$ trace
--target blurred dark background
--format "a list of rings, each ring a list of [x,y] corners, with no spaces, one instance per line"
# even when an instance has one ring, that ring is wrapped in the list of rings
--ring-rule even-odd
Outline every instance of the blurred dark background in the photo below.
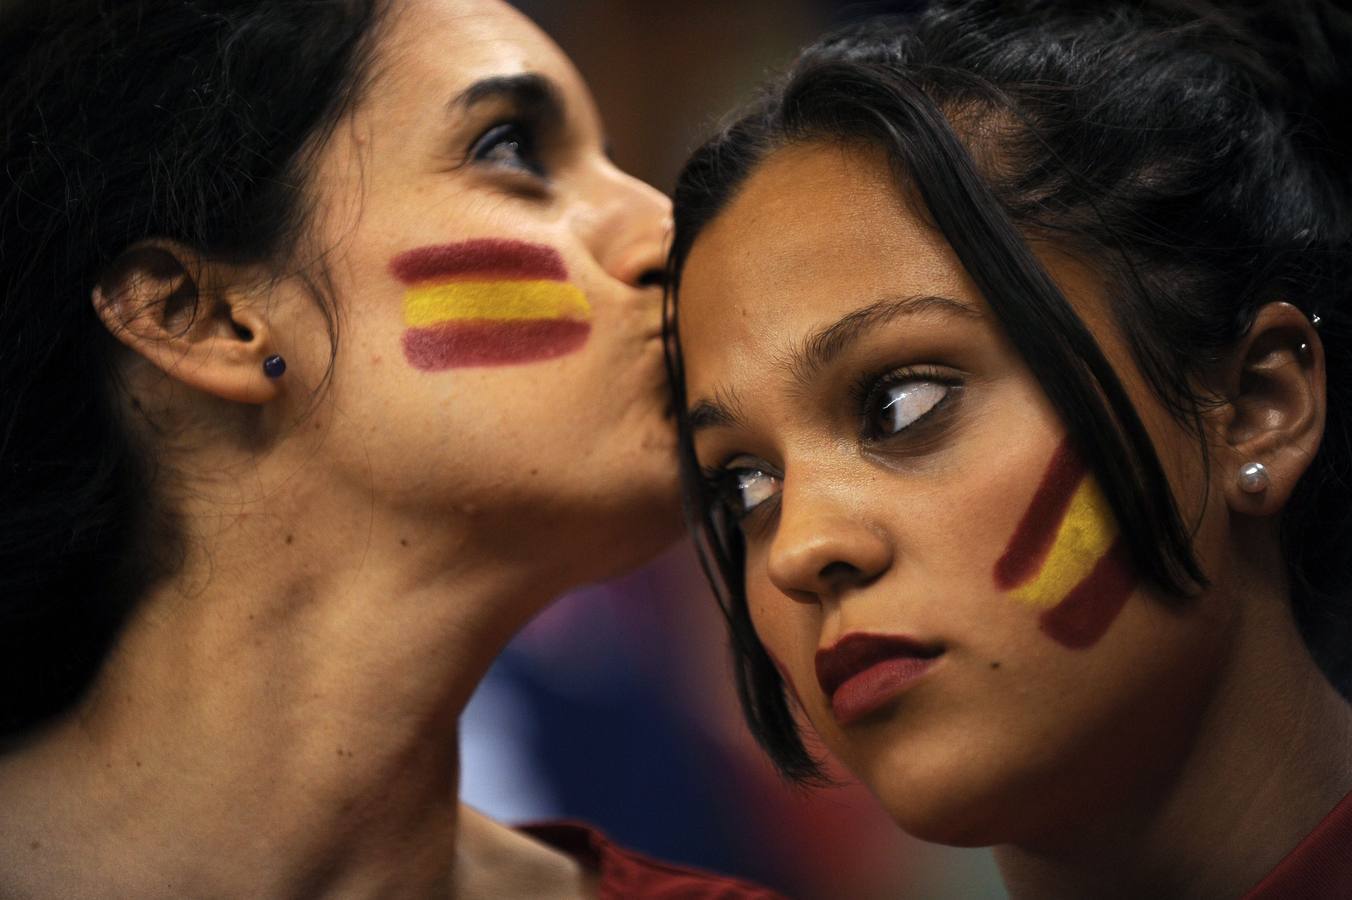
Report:
[[[587,80],[605,116],[618,162],[628,171],[669,192],[683,160],[715,123],[767,76],[783,68],[798,49],[832,27],[871,16],[909,13],[923,5],[922,0],[879,0],[872,2],[834,0],[687,0],[678,4],[649,0],[525,0],[513,3],[540,24],[571,56]]]
[[[509,822],[575,817],[596,824],[616,841],[656,856],[755,879],[807,900],[871,900],[884,897],[1004,898],[989,853],[934,847],[903,837],[866,792],[839,770],[839,788],[807,792],[781,783],[745,730],[736,706],[721,619],[688,549],[681,547],[630,578],[570,595],[545,613],[505,652],[472,704],[465,720],[462,787],[467,801]],[[909,13],[920,2],[830,2],[826,0],[688,0],[679,4],[634,0],[521,0],[514,4],[543,26],[575,61],[597,97],[619,165],[669,193],[686,155],[759,83],[788,64],[796,50],[833,26],[872,15]]]

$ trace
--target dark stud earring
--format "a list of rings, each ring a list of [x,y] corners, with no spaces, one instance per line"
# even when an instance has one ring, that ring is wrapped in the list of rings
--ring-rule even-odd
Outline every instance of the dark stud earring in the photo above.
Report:
[[[263,369],[266,376],[271,379],[276,379],[281,377],[285,372],[287,367],[285,359],[280,355],[274,354],[263,360]]]

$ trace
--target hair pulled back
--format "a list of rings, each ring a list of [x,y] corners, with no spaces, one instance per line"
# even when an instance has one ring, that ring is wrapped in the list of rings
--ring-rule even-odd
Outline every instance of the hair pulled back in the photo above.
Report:
[[[45,0],[20,4],[0,15],[0,735],[16,735],[69,707],[89,684],[129,607],[157,574],[149,550],[154,460],[121,423],[113,341],[91,306],[91,290],[100,276],[129,247],[148,238],[174,240],[215,260],[272,261],[285,258],[304,228],[306,163],[359,92],[379,0],[299,0],[285,3],[214,0]]]
[[[1200,416],[1214,399],[1198,389],[1204,371],[1246,333],[1261,305],[1283,299],[1304,311],[1319,330],[1326,356],[1328,413],[1321,447],[1282,515],[1282,545],[1296,617],[1311,653],[1342,692],[1352,690],[1352,160],[1351,13],[1322,0],[1214,4],[1200,0],[1110,0],[1092,5],[1040,0],[943,0],[913,19],[874,21],[838,32],[804,51],[788,74],[694,154],[678,180],[670,298],[679,303],[680,273],[695,241],[765,156],[786,145],[816,142],[862,144],[881,149],[954,250],[1094,468],[1141,572],[1172,595],[1185,596],[1206,584],[1154,448],[1115,371],[1030,249],[1029,240],[1048,240],[1105,274],[1113,313],[1153,390],[1206,451]],[[698,545],[731,626],[738,688],[750,726],[787,776],[807,780],[821,773],[799,736],[779,677],[752,628],[744,593],[744,549],[736,526],[702,487],[688,429],[682,421],[682,458],[688,506]],[[686,409],[678,334],[667,342],[678,411]]]

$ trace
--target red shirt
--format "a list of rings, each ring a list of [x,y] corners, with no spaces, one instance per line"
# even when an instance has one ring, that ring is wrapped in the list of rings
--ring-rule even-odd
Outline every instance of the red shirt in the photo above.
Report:
[[[1343,900],[1352,896],[1352,793],[1349,793],[1319,825],[1254,888],[1244,895],[1244,900]]]
[[[583,825],[571,823],[551,823],[520,827],[521,831],[576,859],[586,867],[599,873],[599,900],[786,900],[784,896],[773,891],[726,877],[663,863],[615,846],[598,832]]]

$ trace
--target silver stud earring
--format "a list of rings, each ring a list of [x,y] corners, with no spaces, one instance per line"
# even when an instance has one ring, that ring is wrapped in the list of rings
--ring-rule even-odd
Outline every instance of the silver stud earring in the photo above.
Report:
[[[1239,486],[1242,491],[1253,494],[1261,493],[1269,487],[1270,479],[1265,466],[1259,462],[1249,462],[1242,466],[1239,473]]]

